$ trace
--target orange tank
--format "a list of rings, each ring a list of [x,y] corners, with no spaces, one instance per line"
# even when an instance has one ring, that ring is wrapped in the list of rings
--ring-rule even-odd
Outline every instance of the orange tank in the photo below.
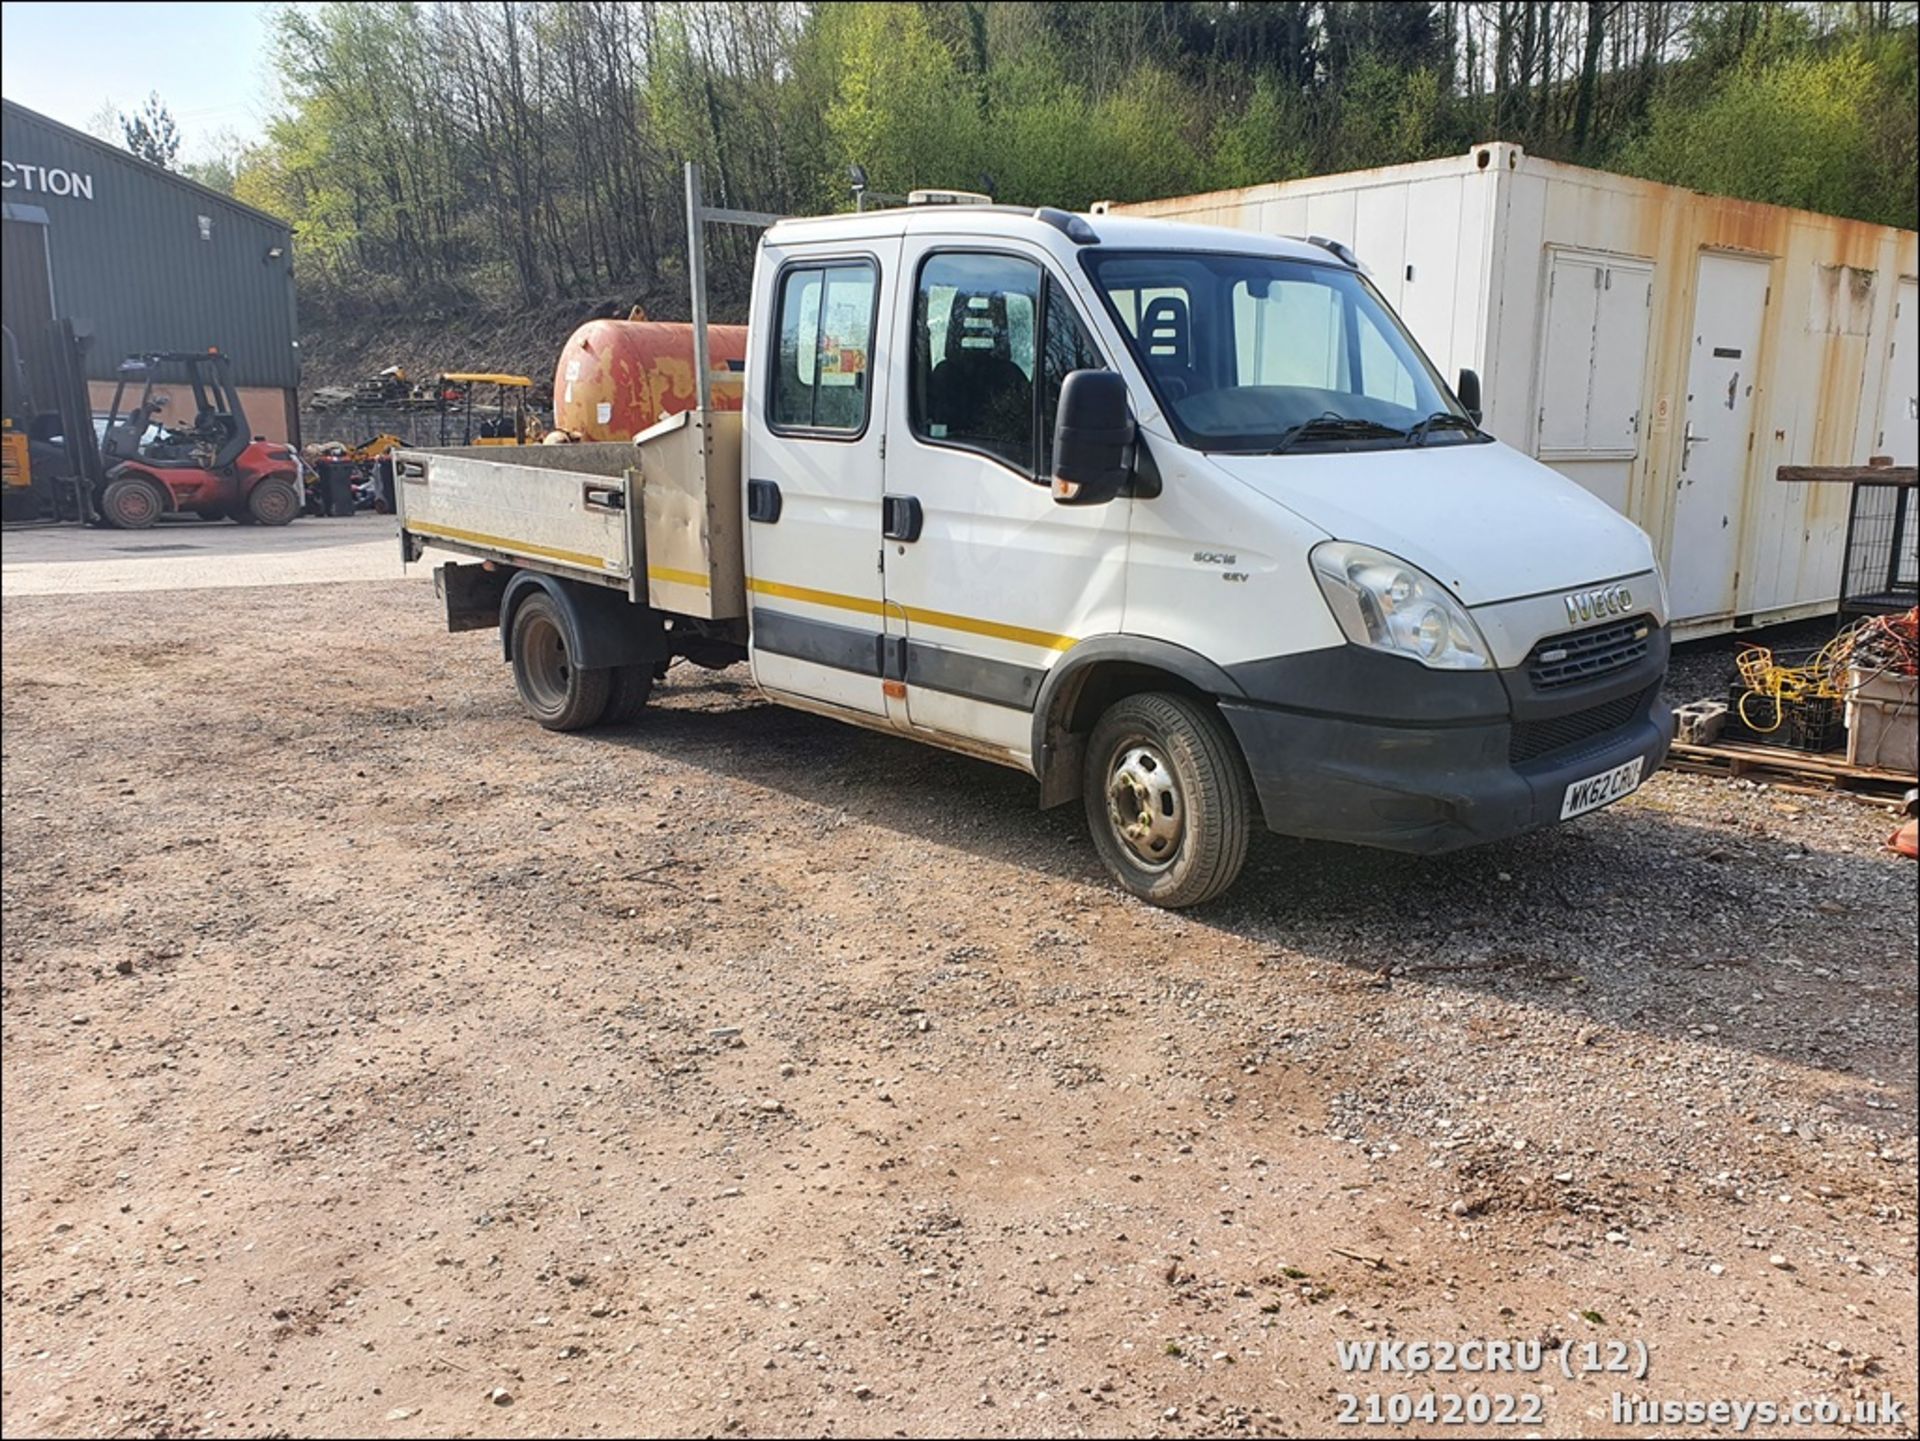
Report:
[[[670,414],[693,409],[696,403],[692,326],[684,323],[599,319],[582,324],[565,344],[554,375],[554,427],[588,441],[628,440]],[[713,325],[708,330],[714,408],[738,411],[742,406],[742,385],[748,332],[745,326]]]

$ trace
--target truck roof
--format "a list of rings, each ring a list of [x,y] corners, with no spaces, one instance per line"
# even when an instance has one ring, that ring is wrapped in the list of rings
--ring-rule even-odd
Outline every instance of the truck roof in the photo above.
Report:
[[[765,233],[772,244],[790,244],[910,235],[962,235],[975,239],[1016,238],[1039,242],[1055,249],[1069,240],[1065,231],[1034,208],[997,204],[930,204],[780,220]],[[1118,249],[1159,250],[1209,250],[1265,255],[1323,263],[1338,262],[1324,246],[1301,239],[1263,235],[1235,228],[1106,213],[1082,213],[1071,216],[1091,229],[1095,244]],[[1066,212],[1046,211],[1047,215],[1065,218]]]

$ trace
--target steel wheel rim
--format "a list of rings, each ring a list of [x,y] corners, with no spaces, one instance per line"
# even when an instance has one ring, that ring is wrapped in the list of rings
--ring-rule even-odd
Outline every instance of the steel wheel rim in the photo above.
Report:
[[[1114,834],[1134,863],[1152,872],[1166,869],[1177,858],[1184,829],[1184,803],[1174,773],[1163,752],[1155,744],[1139,739],[1127,741],[1117,748],[1109,765],[1106,792],[1108,820]]]
[[[255,493],[260,501],[258,509],[263,519],[278,520],[285,516],[290,517],[293,512],[292,496],[290,491],[280,487],[270,485]]]
[[[521,641],[525,651],[525,676],[535,704],[544,712],[556,712],[565,705],[572,669],[563,634],[558,626],[544,617],[537,617],[527,626]]]
[[[122,489],[115,497],[115,508],[122,521],[138,524],[158,517],[161,509],[152,490],[145,485],[135,484]]]

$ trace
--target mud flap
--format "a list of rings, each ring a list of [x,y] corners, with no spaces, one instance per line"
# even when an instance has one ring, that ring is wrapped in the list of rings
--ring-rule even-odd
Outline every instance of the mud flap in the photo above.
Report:
[[[445,602],[448,632],[493,628],[499,625],[501,606],[507,584],[513,572],[506,569],[489,569],[483,564],[445,563],[434,568],[435,591]]]

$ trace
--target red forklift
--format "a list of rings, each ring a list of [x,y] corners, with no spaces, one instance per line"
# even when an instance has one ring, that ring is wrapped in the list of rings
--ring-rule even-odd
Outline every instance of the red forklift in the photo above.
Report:
[[[290,448],[253,437],[238,392],[231,380],[229,358],[215,348],[202,352],[165,352],[132,356],[120,364],[114,399],[99,440],[101,471],[94,500],[104,523],[129,530],[150,527],[167,511],[190,512],[204,519],[230,518],[241,524],[286,525],[302,512],[304,502],[298,461]],[[170,396],[159,390],[163,371],[184,375],[193,392],[193,420],[162,427],[155,419],[170,406]]]

